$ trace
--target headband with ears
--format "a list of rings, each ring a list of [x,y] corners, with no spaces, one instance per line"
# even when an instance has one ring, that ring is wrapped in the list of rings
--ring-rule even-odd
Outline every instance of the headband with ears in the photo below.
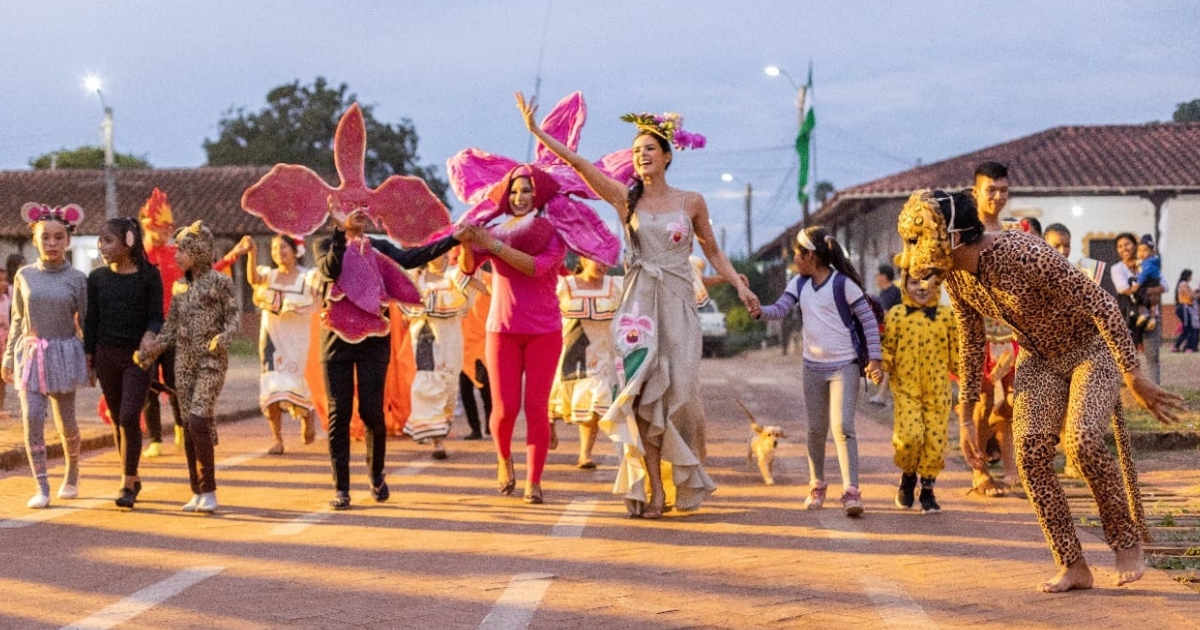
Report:
[[[48,205],[34,202],[28,202],[21,207],[21,216],[29,223],[36,223],[43,220],[52,219],[61,221],[69,225],[73,225],[81,221],[85,217],[81,207],[76,204],[70,204],[59,207],[52,207]]]

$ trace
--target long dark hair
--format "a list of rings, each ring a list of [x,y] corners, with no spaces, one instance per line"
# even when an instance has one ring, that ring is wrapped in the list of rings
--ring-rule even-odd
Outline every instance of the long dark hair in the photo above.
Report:
[[[115,217],[105,221],[104,228],[112,233],[121,241],[128,244],[132,240],[132,244],[128,246],[130,257],[140,269],[150,265],[143,243],[143,235],[139,221],[130,217]]]
[[[1185,268],[1182,271],[1175,287],[1175,300],[1176,304],[1179,304],[1180,294],[1179,295],[1180,285],[1185,282],[1190,282],[1193,274],[1193,270]]]
[[[644,183],[639,177],[628,190],[627,195],[627,208],[626,223],[628,224],[644,191]],[[641,136],[650,136],[656,141],[660,148],[665,154],[669,155],[673,154],[670,142],[661,136],[649,131],[642,131],[635,136],[634,141]],[[669,169],[671,161],[667,161],[664,171]]]
[[[830,232],[821,225],[807,227],[803,230],[815,248],[812,252],[821,264],[831,267],[846,276],[862,289],[864,285],[861,276],[847,258],[843,249]]]

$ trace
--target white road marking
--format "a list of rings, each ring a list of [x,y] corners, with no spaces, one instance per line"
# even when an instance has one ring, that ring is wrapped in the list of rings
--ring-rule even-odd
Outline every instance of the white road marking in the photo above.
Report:
[[[926,614],[920,604],[906,594],[899,585],[888,579],[860,576],[858,580],[868,598],[879,613],[884,626],[888,628],[930,630],[938,627]],[[827,538],[866,543],[868,538],[863,519],[847,517],[830,495],[827,499],[828,508],[818,511],[817,519]]]
[[[491,612],[485,617],[479,626],[480,630],[523,630],[529,626],[538,607],[547,590],[554,575],[546,573],[522,573],[514,576],[510,581],[509,585],[501,595]]]
[[[426,461],[421,462],[414,462],[392,472],[391,474],[399,476],[412,476],[421,472],[432,465],[432,462]]]
[[[246,462],[257,458],[261,456],[261,453],[246,453],[239,455],[229,457],[215,463],[215,467],[219,470],[223,470],[235,467]]]
[[[188,588],[223,571],[225,567],[197,567],[179,572],[167,579],[142,589],[86,618],[64,627],[64,630],[100,630],[114,627],[130,620]]]
[[[100,507],[106,504],[112,505],[112,499],[96,499],[63,501],[52,497],[50,508],[37,510],[32,510],[27,514],[10,519],[0,521],[0,529],[16,529],[25,527],[82,511]]]
[[[926,614],[922,607],[905,593],[898,585],[890,580],[871,578],[863,576],[858,579],[870,600],[880,612],[884,626],[891,628],[922,630],[938,627]]]
[[[566,538],[580,538],[586,524],[589,516],[594,510],[597,504],[595,500],[582,500],[576,499],[569,504],[552,530],[551,537]]]
[[[508,586],[497,601],[492,610],[479,625],[480,630],[523,630],[529,626],[549,586],[554,575],[546,573],[526,573],[513,576]],[[597,504],[595,500],[576,499],[569,504],[552,530],[551,537],[562,538],[580,538],[591,513],[595,510]]]

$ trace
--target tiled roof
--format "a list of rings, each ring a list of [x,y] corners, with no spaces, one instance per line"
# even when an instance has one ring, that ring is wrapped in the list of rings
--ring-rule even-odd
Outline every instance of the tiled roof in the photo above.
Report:
[[[1150,123],[1138,125],[1062,126],[840,190],[812,216],[809,223],[832,223],[850,213],[862,210],[867,200],[901,200],[920,188],[960,189],[972,186],[974,170],[979,163],[990,160],[1007,164],[1012,195],[1112,195],[1160,193],[1200,194],[1200,123]],[[801,226],[797,223],[755,253],[755,257],[774,257],[781,244]]]
[[[243,234],[265,235],[272,233],[261,220],[240,209],[241,194],[271,168],[257,165],[187,169],[116,169],[116,181],[119,216],[135,216],[155,186],[165,191],[171,204],[176,224],[181,226],[202,218],[215,235],[236,238]],[[52,170],[0,171],[0,237],[29,237],[28,226],[20,219],[19,210],[24,203],[33,201],[54,205],[76,203],[84,209],[85,219],[76,231],[83,234],[97,234],[105,216],[105,183],[103,170]]]
[[[1200,123],[1152,123],[1136,125],[1062,126],[841,190],[831,203],[836,203],[838,197],[865,197],[907,195],[917,189],[929,187],[954,189],[972,186],[974,168],[981,162],[992,160],[1008,165],[1010,185],[1014,194],[1049,192],[1109,192],[1116,194],[1154,190],[1200,191]]]

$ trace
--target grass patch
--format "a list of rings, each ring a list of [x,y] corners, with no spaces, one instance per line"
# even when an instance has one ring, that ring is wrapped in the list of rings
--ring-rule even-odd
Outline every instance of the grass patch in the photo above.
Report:
[[[1148,411],[1135,401],[1128,389],[1122,389],[1122,403],[1125,412],[1127,425],[1131,431],[1200,431],[1200,390],[1189,389],[1177,387],[1168,387],[1167,389],[1184,397],[1185,412],[1179,414],[1180,420],[1178,424],[1166,425],[1160,422]]]
[[[235,338],[230,343],[229,352],[231,356],[246,357],[257,357],[258,353],[257,340],[252,341],[247,339]]]

